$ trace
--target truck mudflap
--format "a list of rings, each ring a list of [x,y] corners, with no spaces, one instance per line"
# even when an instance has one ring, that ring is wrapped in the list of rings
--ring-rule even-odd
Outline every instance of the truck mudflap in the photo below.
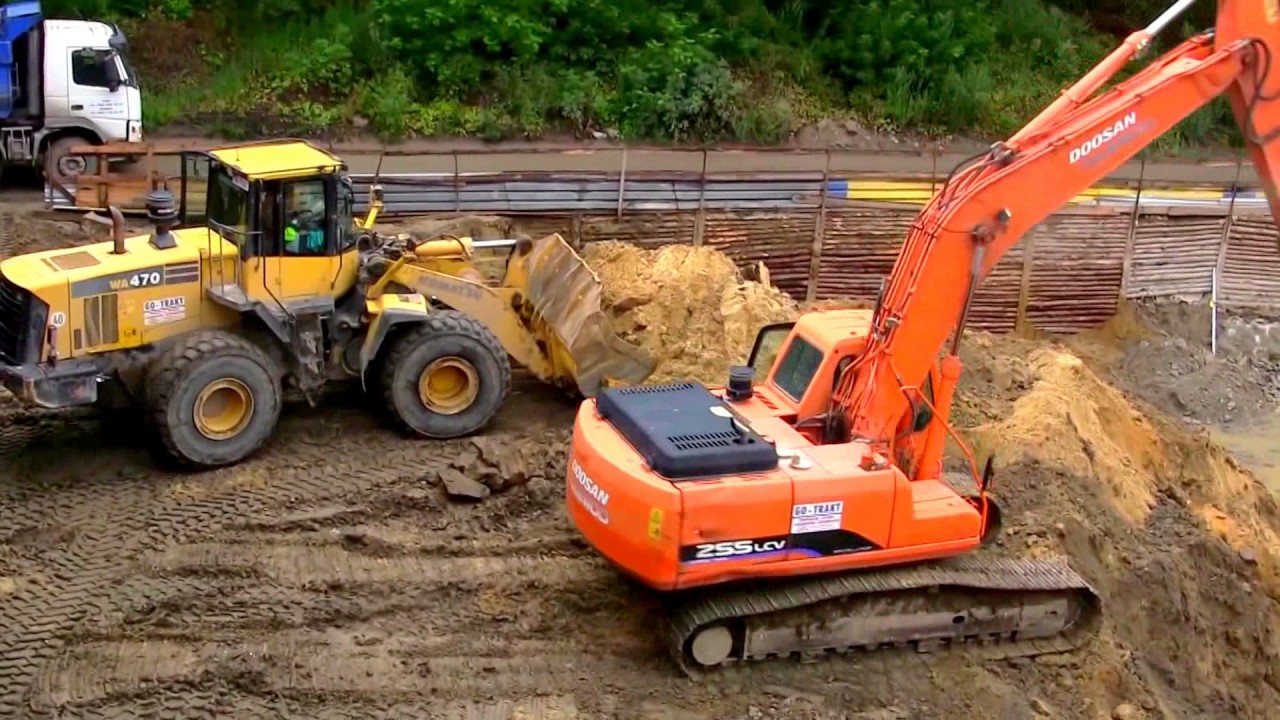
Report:
[[[725,665],[793,655],[811,656],[834,652],[902,647],[924,652],[962,652],[993,660],[1066,652],[1081,646],[1097,631],[1101,616],[1101,599],[1095,590],[1068,566],[1065,560],[1026,560],[993,556],[985,550],[973,554],[925,564],[838,574],[809,579],[719,591],[683,600],[668,610],[667,647],[680,667],[690,678]]]

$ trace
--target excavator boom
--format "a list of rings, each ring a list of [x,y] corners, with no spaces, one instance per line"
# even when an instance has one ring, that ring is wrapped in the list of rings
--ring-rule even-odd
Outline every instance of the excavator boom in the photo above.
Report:
[[[849,418],[852,437],[887,444],[911,402],[903,388],[919,387],[949,338],[959,338],[977,285],[1026,233],[1078,193],[1090,187],[1192,113],[1227,92],[1275,216],[1279,207],[1272,168],[1280,161],[1280,103],[1276,103],[1280,72],[1272,72],[1272,59],[1280,44],[1280,5],[1264,0],[1227,0],[1219,4],[1217,30],[1189,39],[1127,80],[1100,94],[1094,94],[1128,61],[1148,45],[1152,36],[1195,0],[1182,0],[1147,28],[1136,33],[1010,140],[996,144],[975,163],[959,168],[915,220],[889,279],[865,354],[844,377],[836,395]]]

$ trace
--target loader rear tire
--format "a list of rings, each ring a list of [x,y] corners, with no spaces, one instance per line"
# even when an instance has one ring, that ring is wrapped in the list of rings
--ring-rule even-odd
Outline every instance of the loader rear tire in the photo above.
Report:
[[[262,350],[244,337],[226,331],[202,331],[183,337],[152,363],[146,381],[147,409],[150,422],[166,454],[185,467],[212,468],[237,463],[256,452],[274,432],[281,412],[282,388],[274,364]]]
[[[392,417],[403,430],[430,439],[450,439],[470,434],[484,428],[502,407],[509,393],[511,381],[511,369],[507,353],[490,330],[474,318],[455,311],[436,311],[420,324],[394,337],[382,364],[381,383],[385,403]]]

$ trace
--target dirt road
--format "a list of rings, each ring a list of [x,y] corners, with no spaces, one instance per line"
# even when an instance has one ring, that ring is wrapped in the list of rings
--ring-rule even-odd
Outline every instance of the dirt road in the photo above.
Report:
[[[385,146],[390,155],[381,158],[381,172],[387,174],[418,173],[541,172],[622,172],[625,152],[618,144],[603,141],[574,143],[510,142],[491,144],[476,140],[419,140]],[[913,143],[888,143],[880,139],[873,147],[831,148],[829,159],[825,151],[801,148],[789,150],[731,149],[707,151],[704,169],[709,173],[829,172],[833,177],[931,175],[944,177],[955,165],[985,148],[977,142],[958,142],[943,146],[937,158]],[[1141,162],[1129,162],[1107,177],[1114,182],[1153,182],[1184,185],[1204,184],[1229,185],[1238,176],[1234,155],[1200,162],[1152,161],[1144,169]],[[704,167],[704,152],[699,149],[636,147],[625,151],[626,172],[667,171],[700,172]],[[378,170],[382,144],[365,141],[325,143],[318,140],[345,159],[354,173],[371,174]],[[1240,184],[1254,186],[1257,181],[1251,165],[1245,164],[1240,175]],[[159,139],[159,143],[209,142],[201,139],[176,137]],[[178,172],[176,163],[168,162],[162,166],[166,172]]]

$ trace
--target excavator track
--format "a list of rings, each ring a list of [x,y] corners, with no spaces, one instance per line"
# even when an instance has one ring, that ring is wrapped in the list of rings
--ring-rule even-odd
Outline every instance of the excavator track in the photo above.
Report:
[[[666,645],[679,665],[691,678],[723,666],[778,657],[907,647],[923,652],[963,652],[994,660],[1065,652],[1081,646],[1095,633],[1102,613],[1099,594],[1063,561],[1024,560],[996,557],[981,551],[974,554],[919,565],[853,572],[757,587],[719,591],[682,602],[670,610]]]

